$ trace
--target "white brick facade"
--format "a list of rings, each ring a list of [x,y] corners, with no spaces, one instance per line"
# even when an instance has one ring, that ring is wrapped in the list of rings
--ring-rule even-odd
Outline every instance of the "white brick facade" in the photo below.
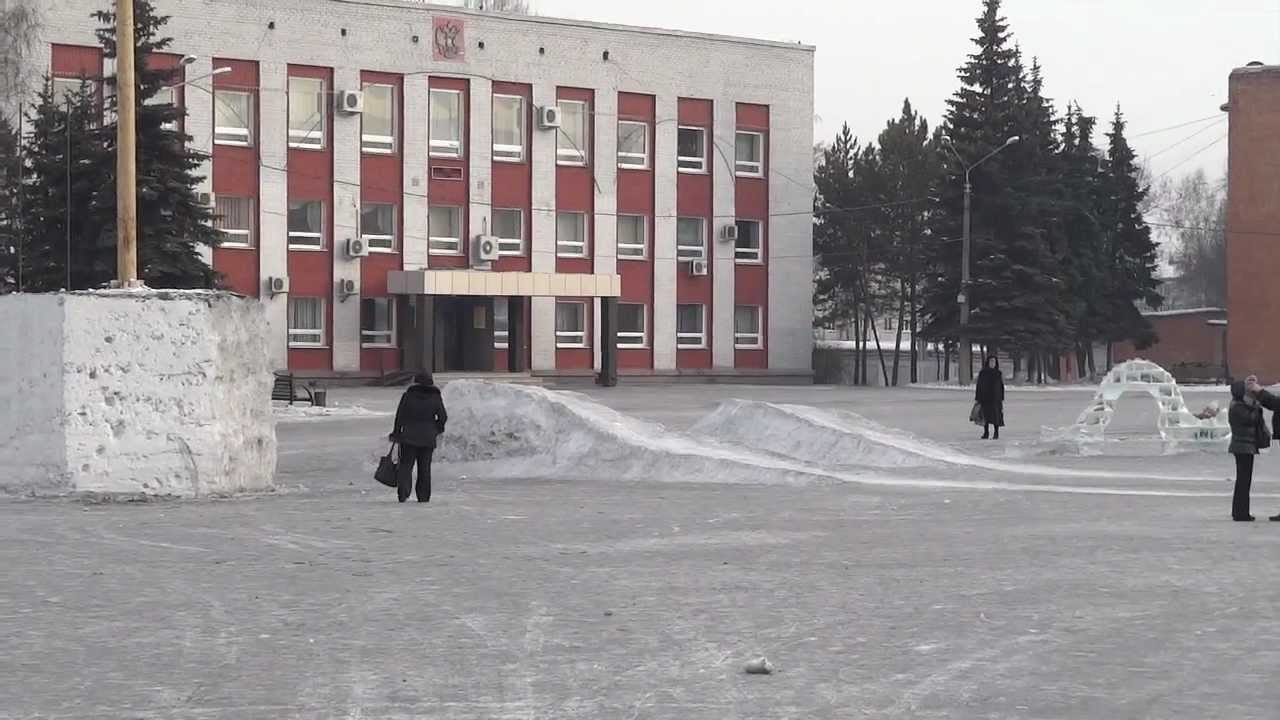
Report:
[[[678,268],[675,257],[677,99],[710,99],[714,105],[712,163],[716,163],[710,250],[713,273],[713,311],[707,319],[716,369],[734,367],[734,245],[716,241],[721,227],[735,220],[735,190],[732,172],[736,103],[760,104],[769,107],[768,365],[771,370],[807,370],[811,363],[813,50],[803,46],[534,17],[508,17],[392,0],[154,0],[160,13],[172,16],[164,32],[173,37],[172,52],[199,56],[187,77],[209,73],[212,56],[259,62],[260,162],[260,276],[288,275],[286,174],[275,169],[286,167],[286,73],[289,63],[333,68],[335,89],[358,88],[361,70],[404,74],[403,252],[405,269],[427,268],[427,95],[424,74],[450,75],[470,79],[469,209],[472,234],[489,224],[491,191],[490,116],[492,81],[529,84],[535,107],[555,104],[557,86],[594,90],[594,272],[616,273],[616,116],[619,91],[653,95],[656,100],[654,139],[655,194],[652,347],[656,370],[676,368],[675,290]],[[358,263],[345,257],[343,242],[357,231],[360,174],[358,118],[337,116],[333,127],[334,281],[360,278]],[[532,173],[531,268],[535,273],[555,271],[555,134],[534,130],[529,151]],[[101,0],[46,0],[43,50],[37,59],[49,63],[49,44],[96,45],[90,13],[102,6]],[[360,368],[359,301],[342,302],[333,294],[333,364],[336,371]],[[531,304],[533,369],[554,368],[554,300],[536,297]],[[439,13],[465,22],[465,61],[432,60],[432,18]],[[212,102],[206,90],[187,89],[188,130],[201,150],[211,148]],[[278,363],[286,357],[286,296],[263,297],[275,333],[270,348]]]

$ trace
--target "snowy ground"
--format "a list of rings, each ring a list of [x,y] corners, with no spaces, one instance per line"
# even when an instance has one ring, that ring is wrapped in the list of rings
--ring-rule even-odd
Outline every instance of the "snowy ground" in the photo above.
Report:
[[[8,501],[0,509],[0,718],[352,718],[724,720],[730,718],[1275,718],[1280,692],[1272,677],[1280,662],[1280,526],[1228,522],[1230,458],[1217,451],[1159,455],[1149,401],[1136,400],[1112,428],[1132,440],[1092,457],[1040,443],[1040,426],[1069,424],[1090,397],[1079,393],[1010,392],[1007,429],[1000,444],[978,442],[962,393],[934,390],[632,386],[585,392],[624,413],[688,432],[728,397],[846,411],[910,434],[933,454],[959,453],[970,461],[878,470],[875,483],[720,484],[699,476],[625,482],[615,477],[479,480],[442,467],[430,506],[403,505],[368,478],[399,393],[368,389],[330,391],[342,413],[279,415],[281,493],[229,501],[90,504],[78,501]],[[1254,514],[1280,512],[1280,462],[1273,456],[1260,459]],[[744,676],[741,664],[763,653],[779,668],[774,676]],[[1188,394],[1193,405],[1223,397],[1215,390]],[[957,487],[913,487],[918,478],[952,481]],[[821,457],[812,460],[834,468],[849,458]]]

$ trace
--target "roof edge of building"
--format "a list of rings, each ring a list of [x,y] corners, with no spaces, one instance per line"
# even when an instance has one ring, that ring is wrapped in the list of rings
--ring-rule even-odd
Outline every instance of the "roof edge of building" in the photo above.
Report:
[[[1244,75],[1273,74],[1280,74],[1280,64],[1256,64],[1254,65],[1247,65],[1234,68],[1230,74],[1231,76]]]
[[[438,13],[490,19],[494,18],[519,22],[655,35],[664,35],[678,38],[703,40],[733,44],[758,46],[799,51],[811,54],[816,53],[816,46],[797,42],[789,42],[644,26],[638,26],[535,15],[521,15],[473,10],[468,8],[411,0],[330,0],[341,4],[423,9]]]
[[[1227,309],[1218,307],[1200,307],[1196,308],[1191,308],[1157,311],[1148,311],[1142,313],[1143,317],[1172,317],[1177,316],[1215,313],[1226,313]]]

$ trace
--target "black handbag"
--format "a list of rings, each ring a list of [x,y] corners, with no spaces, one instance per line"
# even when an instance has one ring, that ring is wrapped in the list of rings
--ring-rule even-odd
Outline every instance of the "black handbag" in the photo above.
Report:
[[[398,463],[396,457],[397,444],[393,444],[387,454],[382,457],[374,476],[375,480],[379,483],[388,487],[394,488],[398,487]]]

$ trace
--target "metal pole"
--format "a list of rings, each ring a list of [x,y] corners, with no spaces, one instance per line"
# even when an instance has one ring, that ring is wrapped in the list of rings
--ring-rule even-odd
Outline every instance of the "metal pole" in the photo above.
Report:
[[[17,292],[21,293],[23,289],[23,273],[25,232],[24,215],[25,175],[25,160],[23,156],[24,147],[23,126],[24,115],[21,101],[18,103],[18,123],[17,146],[16,152],[18,172],[17,185],[17,228],[18,235],[17,250],[18,254],[17,277]]]
[[[66,99],[66,112],[65,123],[66,147],[64,227],[66,248],[65,269],[65,282],[67,291],[73,290],[71,274],[72,262],[71,231],[72,164],[72,156],[71,99],[69,94]]]
[[[959,319],[959,366],[958,377],[961,385],[968,385],[971,381],[971,343],[968,335],[969,307],[971,240],[970,232],[971,222],[971,187],[969,171],[965,173],[964,198],[961,285],[958,297],[960,318]]]
[[[117,280],[120,287],[131,287],[137,284],[137,239],[136,116],[134,50],[134,13],[133,0],[117,0],[116,27],[117,55],[117,97],[118,103],[117,148]]]

